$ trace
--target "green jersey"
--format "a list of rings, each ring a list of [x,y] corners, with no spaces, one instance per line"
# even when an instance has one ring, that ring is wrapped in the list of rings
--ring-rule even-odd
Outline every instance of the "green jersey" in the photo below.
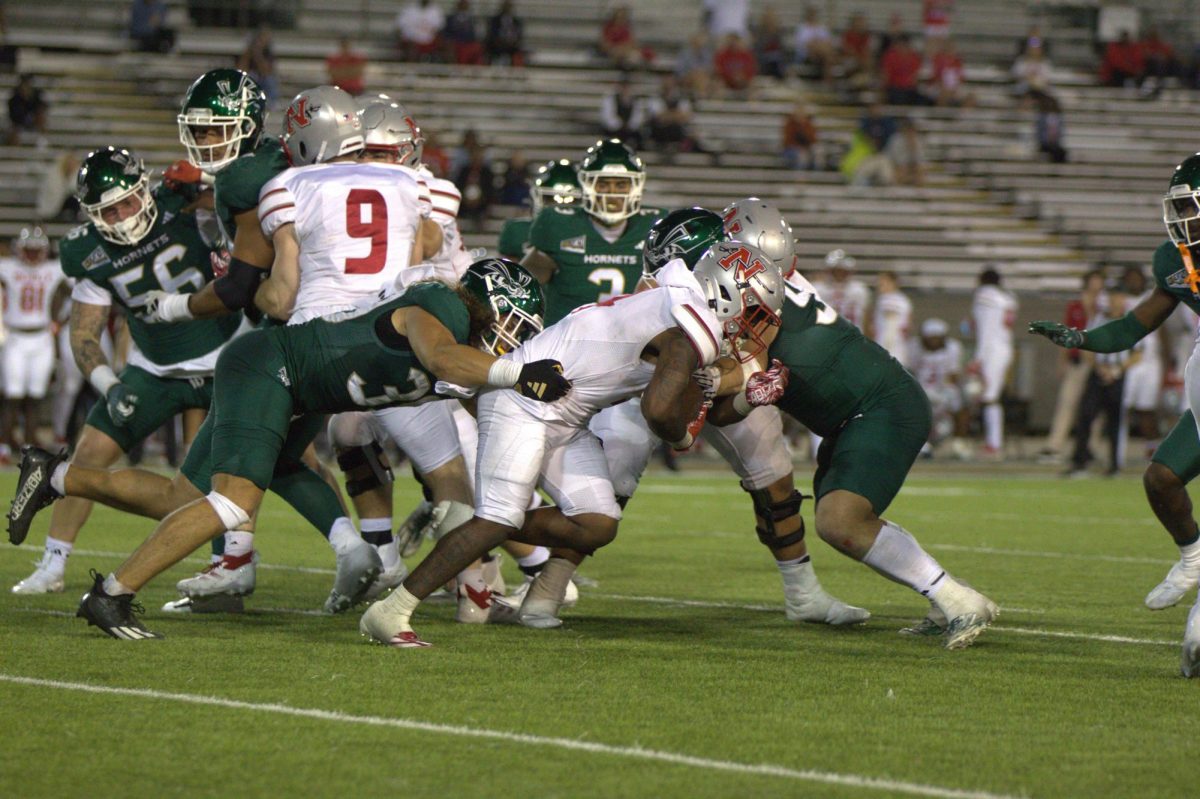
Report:
[[[578,307],[632,292],[642,274],[642,253],[646,237],[652,225],[663,213],[657,209],[644,209],[627,220],[625,229],[617,240],[611,243],[604,238],[591,218],[580,208],[572,206],[554,206],[543,209],[533,221],[529,237],[529,245],[553,259],[558,269],[545,287],[546,301],[545,325],[553,324]]]
[[[532,220],[527,218],[510,218],[504,222],[499,238],[498,249],[500,256],[517,261],[521,260],[526,252]]]
[[[819,436],[831,436],[848,420],[867,409],[878,399],[915,381],[901,364],[879,345],[865,337],[858,328],[820,300],[810,286],[788,281],[781,326],[768,354],[770,359],[778,359],[788,367],[791,374],[786,392],[777,405]]]
[[[290,166],[277,138],[267,138],[253,152],[238,158],[217,173],[214,188],[214,201],[217,219],[228,248],[232,250],[236,228],[235,219],[237,215],[257,207],[262,186]]]
[[[1177,245],[1168,240],[1158,247],[1154,253],[1152,261],[1152,272],[1157,287],[1170,294],[1194,312],[1200,315],[1200,281],[1196,285],[1196,290],[1190,287],[1188,281],[1188,271]],[[1199,265],[1193,264],[1193,268],[1200,269]]]
[[[285,368],[277,377],[288,386],[294,401],[294,413],[329,413],[360,409],[414,404],[438,398],[432,391],[437,378],[420,363],[405,339],[395,333],[390,321],[391,313],[399,308],[417,306],[436,317],[451,333],[458,343],[466,344],[469,334],[469,315],[466,307],[455,291],[440,283],[415,283],[402,294],[352,318],[336,321],[319,319],[300,325],[273,328],[263,331],[281,351]]]
[[[212,373],[216,351],[231,337],[241,323],[241,314],[212,319],[161,324],[144,322],[143,311],[148,293],[157,290],[173,293],[193,293],[213,279],[210,249],[201,236],[194,215],[171,212],[169,202],[159,203],[157,189],[154,198],[159,210],[155,224],[137,245],[129,246],[115,244],[102,238],[91,223],[72,230],[60,244],[60,257],[63,273],[79,281],[73,294],[83,303],[111,304],[114,300],[125,309],[131,337],[143,357],[135,364],[158,376],[190,376]]]

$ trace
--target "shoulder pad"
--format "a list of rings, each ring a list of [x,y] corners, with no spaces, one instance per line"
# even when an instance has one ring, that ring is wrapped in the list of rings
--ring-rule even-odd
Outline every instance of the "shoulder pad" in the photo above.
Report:
[[[61,241],[59,250],[60,262],[63,273],[71,277],[86,277],[88,272],[110,263],[110,257],[98,236],[91,235],[91,225],[83,225],[73,230]]]

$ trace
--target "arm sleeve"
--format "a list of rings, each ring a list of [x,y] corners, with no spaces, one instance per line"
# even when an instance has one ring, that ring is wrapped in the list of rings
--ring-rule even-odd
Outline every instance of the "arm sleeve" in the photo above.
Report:
[[[1084,332],[1085,339],[1081,349],[1102,353],[1111,353],[1120,352],[1130,349],[1151,332],[1134,315],[1132,311],[1122,317]]]
[[[707,366],[717,359],[720,350],[717,332],[713,328],[713,321],[705,319],[705,315],[688,304],[675,305],[671,310],[671,315],[678,326],[686,335],[696,352],[700,366]]]
[[[112,297],[110,292],[88,279],[80,279],[73,288],[71,294],[72,300],[91,305],[108,306],[112,304]]]
[[[258,215],[263,234],[269,242],[274,232],[284,225],[295,222],[296,216],[295,198],[290,189],[281,183],[273,180],[265,184],[260,194],[258,208]]]

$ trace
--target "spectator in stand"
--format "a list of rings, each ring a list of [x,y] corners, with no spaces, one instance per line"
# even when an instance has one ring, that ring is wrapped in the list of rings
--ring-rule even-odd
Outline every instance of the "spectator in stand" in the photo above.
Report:
[[[1051,53],[1050,43],[1043,36],[1039,25],[1033,24],[1025,35],[1017,40],[1016,57],[1018,58],[1026,54],[1026,53],[1031,46],[1039,46],[1044,54],[1048,59]]]
[[[811,170],[817,168],[817,150],[818,132],[807,104],[799,101],[784,119],[782,134],[782,154],[784,163],[789,169],[800,170]]]
[[[645,101],[636,95],[632,82],[628,77],[622,77],[615,85],[612,91],[601,100],[600,125],[602,134],[606,137],[617,137],[636,150],[641,149],[642,131],[647,121]]]
[[[441,33],[441,38],[446,49],[446,59],[457,64],[479,65],[483,63],[483,47],[477,35],[477,22],[471,9],[470,0],[458,0],[454,10],[447,18]]]
[[[919,133],[915,121],[910,118],[905,118],[900,122],[899,131],[889,141],[885,152],[894,169],[895,181],[898,185],[917,186],[925,185],[925,156]]]
[[[400,57],[407,61],[431,61],[437,58],[440,48],[440,33],[445,23],[445,17],[440,7],[431,0],[415,0],[401,9],[396,18],[396,29],[397,41]]]
[[[510,155],[496,198],[497,204],[507,206],[524,206],[529,204],[530,197],[529,176],[529,165],[527,159],[521,151],[513,151]]]
[[[869,29],[866,15],[861,12],[855,12],[851,16],[842,37],[841,48],[841,60],[845,74],[852,79],[857,76],[863,76],[868,79],[875,73],[875,60],[872,48],[872,35]]]
[[[794,38],[794,47],[796,63],[809,64],[817,67],[822,78],[827,82],[831,82],[833,78],[833,67],[837,61],[837,52],[834,40],[828,28],[820,22],[819,14],[815,6],[806,6],[802,21],[797,27]]]
[[[923,8],[922,13],[925,39],[926,57],[930,56],[950,35],[951,18],[954,6],[954,0],[923,0]]]
[[[349,37],[340,37],[338,51],[326,57],[326,69],[329,83],[337,86],[352,95],[357,96],[362,94],[365,90],[365,75],[367,64],[367,57],[360,52],[353,50]]]
[[[876,52],[876,62],[878,62],[882,57],[900,37],[907,36],[904,26],[902,15],[894,13],[889,17],[889,21],[885,32],[879,37],[878,48]]]
[[[749,22],[749,0],[704,0],[704,14],[707,30],[714,41],[721,41],[728,33],[736,33],[742,36],[748,37],[750,33]]]
[[[1051,64],[1045,53],[1041,43],[1030,40],[1024,54],[1016,59],[1011,70],[1015,81],[1014,94],[1028,106],[1035,106],[1040,95],[1049,95],[1051,88]]]
[[[523,31],[523,22],[515,13],[512,0],[503,0],[496,14],[489,19],[486,38],[484,43],[485,57],[488,64],[507,63],[513,66],[523,66],[525,62]]]
[[[450,167],[450,158],[442,146],[436,132],[423,129],[422,134],[425,139],[422,155],[422,162],[436,177],[448,179],[451,174]]]
[[[922,55],[912,47],[907,36],[899,36],[884,54],[880,62],[881,80],[887,104],[896,105],[915,105],[930,104],[930,99],[920,92],[918,83],[922,62]]]
[[[1035,121],[1035,135],[1039,152],[1045,154],[1052,163],[1065,163],[1068,159],[1068,153],[1063,144],[1064,132],[1063,116],[1059,102],[1052,94],[1037,94],[1034,101],[1037,113]]]
[[[458,218],[470,221],[472,229],[477,232],[482,230],[484,221],[495,198],[494,176],[491,165],[487,162],[485,148],[476,140],[468,151],[467,161],[458,171],[453,180],[462,195]]]
[[[175,31],[166,25],[168,12],[166,4],[161,0],[134,0],[130,9],[129,35],[131,40],[137,44],[137,51],[167,53],[173,48],[175,40]]]
[[[650,99],[647,105],[651,140],[671,158],[676,152],[707,152],[696,139],[691,130],[692,110],[691,103],[679,85],[678,79],[672,73],[663,76],[659,93]]]
[[[614,8],[602,26],[598,48],[600,53],[609,59],[619,69],[630,70],[652,62],[654,57],[653,51],[638,44],[634,33],[631,14],[627,6],[621,5]]]
[[[1178,77],[1180,73],[1180,66],[1171,44],[1161,38],[1156,26],[1149,26],[1140,44],[1145,60],[1146,74],[1148,78],[1155,78],[1160,86],[1162,80],[1169,77]]]
[[[675,74],[692,99],[703,99],[708,97],[714,72],[714,55],[707,35],[701,31],[693,34],[689,39],[688,46],[680,52],[676,59]]]
[[[269,104],[274,102],[278,96],[280,87],[272,45],[272,35],[268,28],[261,26],[253,35],[238,60],[236,66],[250,75],[263,91]]]
[[[714,60],[716,74],[725,88],[739,95],[749,94],[753,80],[757,73],[757,61],[754,55],[747,47],[744,39],[738,34],[732,33],[727,35],[723,46],[716,54]]]
[[[878,103],[872,103],[866,110],[859,121],[859,130],[869,141],[874,150],[882,152],[897,129],[896,120],[885,112],[882,106]]]
[[[1140,85],[1145,75],[1146,65],[1140,44],[1134,41],[1128,31],[1124,29],[1117,40],[1108,43],[1100,71],[1100,79],[1103,84],[1111,87],[1134,86]]]
[[[10,125],[6,142],[10,147],[20,143],[21,132],[35,132],[39,141],[44,141],[48,111],[49,107],[44,98],[42,91],[34,85],[32,75],[22,73],[8,100],[8,109]]]
[[[783,79],[788,60],[784,38],[784,31],[774,7],[767,5],[763,10],[753,32],[754,51],[757,55],[760,74]]]
[[[1091,367],[1083,351],[1060,349],[1057,370],[1058,393],[1048,437],[1040,455],[1048,460],[1060,460],[1064,455],[1069,436],[1078,413],[1078,407]],[[1104,321],[1108,298],[1104,291],[1105,281],[1103,271],[1094,268],[1083,275],[1080,297],[1067,302],[1063,321],[1067,326],[1081,330],[1085,330]]]
[[[948,38],[933,46],[934,53],[932,61],[931,88],[934,101],[937,106],[969,107],[974,105],[976,97],[965,89],[965,69],[963,61],[953,41]]]

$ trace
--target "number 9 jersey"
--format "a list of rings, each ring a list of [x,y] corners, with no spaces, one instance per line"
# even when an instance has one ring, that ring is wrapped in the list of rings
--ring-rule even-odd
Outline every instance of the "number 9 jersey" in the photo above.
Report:
[[[421,221],[431,216],[430,194],[425,183],[412,168],[384,163],[336,162],[284,170],[261,187],[257,214],[268,241],[282,225],[293,223],[299,246],[300,286],[288,324],[300,324],[310,320],[354,309],[356,302],[394,284],[404,269],[408,268]]]

